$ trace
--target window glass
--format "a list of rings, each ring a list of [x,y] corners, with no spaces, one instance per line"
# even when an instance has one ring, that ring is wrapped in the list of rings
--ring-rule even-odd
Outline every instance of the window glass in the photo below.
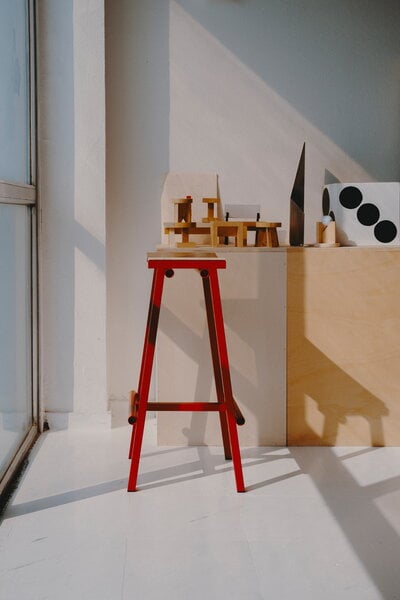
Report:
[[[0,204],[0,479],[32,424],[31,359],[31,207]]]
[[[28,10],[26,0],[0,0],[0,180],[24,183],[30,183],[30,125],[29,102],[29,55]]]

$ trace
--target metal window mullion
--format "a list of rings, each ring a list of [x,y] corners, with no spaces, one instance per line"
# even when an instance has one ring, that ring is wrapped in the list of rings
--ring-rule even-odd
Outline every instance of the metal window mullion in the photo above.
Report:
[[[29,180],[32,185],[36,185],[36,174],[37,162],[36,158],[37,150],[37,143],[36,130],[37,126],[36,107],[36,90],[37,74],[36,51],[36,4],[35,0],[27,0],[28,6],[28,35],[29,59],[28,63],[29,67],[29,75],[28,75],[30,99],[29,106]]]

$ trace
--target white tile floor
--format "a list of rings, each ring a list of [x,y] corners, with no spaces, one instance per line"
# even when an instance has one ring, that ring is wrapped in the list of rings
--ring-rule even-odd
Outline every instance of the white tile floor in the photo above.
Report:
[[[206,600],[234,599],[303,600],[400,600],[400,448],[259,448],[242,450],[247,494],[236,494],[231,466],[225,462],[220,448],[157,448],[153,442],[155,419],[146,425],[146,439],[141,461],[140,492],[125,492],[128,468],[126,456],[130,432],[127,426],[103,432],[64,431],[47,433],[38,441],[18,490],[7,510],[0,528],[0,600]]]

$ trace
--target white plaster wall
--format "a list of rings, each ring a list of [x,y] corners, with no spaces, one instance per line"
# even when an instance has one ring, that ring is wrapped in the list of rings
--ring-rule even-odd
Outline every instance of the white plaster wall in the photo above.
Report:
[[[108,423],[106,381],[106,338],[105,333],[106,303],[105,264],[105,135],[104,4],[102,0],[42,0],[38,5],[38,60],[39,64],[38,95],[39,122],[38,129],[40,217],[40,297],[41,349],[41,397],[50,425],[58,427],[74,424]]]
[[[107,332],[109,397],[113,399],[127,399],[130,390],[137,386],[148,305],[151,275],[146,266],[146,251],[153,250],[160,239],[160,201],[165,176],[168,171],[169,114],[168,35],[169,3],[155,0],[106,0],[107,148]]]
[[[371,128],[387,130],[389,120],[396,128],[400,123],[393,96],[400,100],[399,81],[390,87],[395,60],[391,53],[396,46],[387,42],[386,58],[389,62],[389,75],[383,76],[370,59],[356,55],[356,50],[375,52],[375,39],[368,43],[360,39],[365,29],[374,31],[374,24],[359,6],[353,5],[353,45],[350,38],[349,23],[343,22],[339,32],[340,13],[330,25],[338,32],[336,42],[328,23],[320,19],[323,12],[308,1],[298,3],[303,7],[272,2],[233,3],[223,2],[207,8],[207,3],[188,0],[171,0],[170,7],[170,166],[172,171],[214,171],[218,173],[221,201],[228,203],[261,203],[261,220],[282,221],[284,231],[288,230],[290,196],[303,144],[306,144],[305,242],[315,243],[315,222],[321,216],[321,192],[328,172],[340,181],[371,181],[374,176],[372,155],[375,149],[376,172],[383,171],[380,147],[373,148],[359,137],[370,138]],[[376,78],[376,83],[361,81],[362,89],[384,82],[387,101],[374,96],[375,104],[359,90],[361,74],[352,82],[349,73],[359,68],[366,77],[366,62],[372,63],[369,77]],[[399,168],[392,155],[400,156],[392,134],[384,145],[390,143],[392,152],[386,152],[393,171]],[[362,102],[363,119],[349,120],[355,109],[349,102],[352,97],[355,102]],[[333,70],[332,56],[328,56],[326,45],[336,54],[343,71]],[[310,103],[319,108],[316,119],[305,104],[308,95]],[[343,42],[349,51],[348,62],[343,64],[342,47]],[[391,107],[390,117],[382,114],[382,103]],[[337,109],[330,96],[335,93],[342,110]],[[332,85],[327,72],[329,65],[337,86]],[[378,114],[382,118],[379,127],[374,121]],[[331,12],[323,1],[327,16]],[[375,142],[383,138],[380,130]],[[309,60],[306,70],[303,55]],[[313,14],[305,9],[313,5]],[[366,114],[365,105],[370,107],[370,114]],[[338,136],[335,127],[343,134]]]
[[[158,243],[161,188],[165,171],[218,172],[222,202],[262,204],[262,218],[281,221],[288,229],[289,199],[302,146],[306,141],[306,241],[314,241],[315,221],[319,218],[322,185],[336,181],[398,180],[400,159],[400,93],[398,32],[400,21],[399,4],[394,0],[383,3],[350,1],[336,3],[326,0],[302,0],[298,2],[210,0],[107,0],[107,220],[109,395],[114,398],[126,397],[129,389],[137,385],[150,279],[145,267],[145,253]]]

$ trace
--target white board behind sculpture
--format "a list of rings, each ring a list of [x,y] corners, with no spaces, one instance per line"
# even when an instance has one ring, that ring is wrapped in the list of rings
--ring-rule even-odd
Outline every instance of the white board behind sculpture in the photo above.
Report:
[[[165,181],[161,198],[161,229],[162,227],[161,239],[163,245],[168,245],[168,237],[164,232],[163,224],[168,222],[170,223],[175,221],[174,207],[173,200],[190,196],[193,198],[192,209],[192,222],[201,222],[203,217],[207,216],[207,206],[202,201],[203,198],[216,198],[218,194],[217,174],[213,173],[174,173],[172,172],[167,174]],[[199,243],[206,243],[202,236],[196,236],[195,241]]]
[[[219,277],[232,383],[233,394],[247,422],[238,430],[241,446],[285,445],[286,439],[286,253],[283,248],[274,249],[260,248],[256,252],[242,249],[232,252],[219,248],[218,257],[227,259],[226,269],[219,270]],[[161,402],[215,401],[216,397],[201,277],[195,270],[177,269],[174,277],[165,280],[156,349],[157,357],[157,400]],[[218,414],[160,411],[157,415],[157,436],[159,445],[221,445],[222,441]]]

